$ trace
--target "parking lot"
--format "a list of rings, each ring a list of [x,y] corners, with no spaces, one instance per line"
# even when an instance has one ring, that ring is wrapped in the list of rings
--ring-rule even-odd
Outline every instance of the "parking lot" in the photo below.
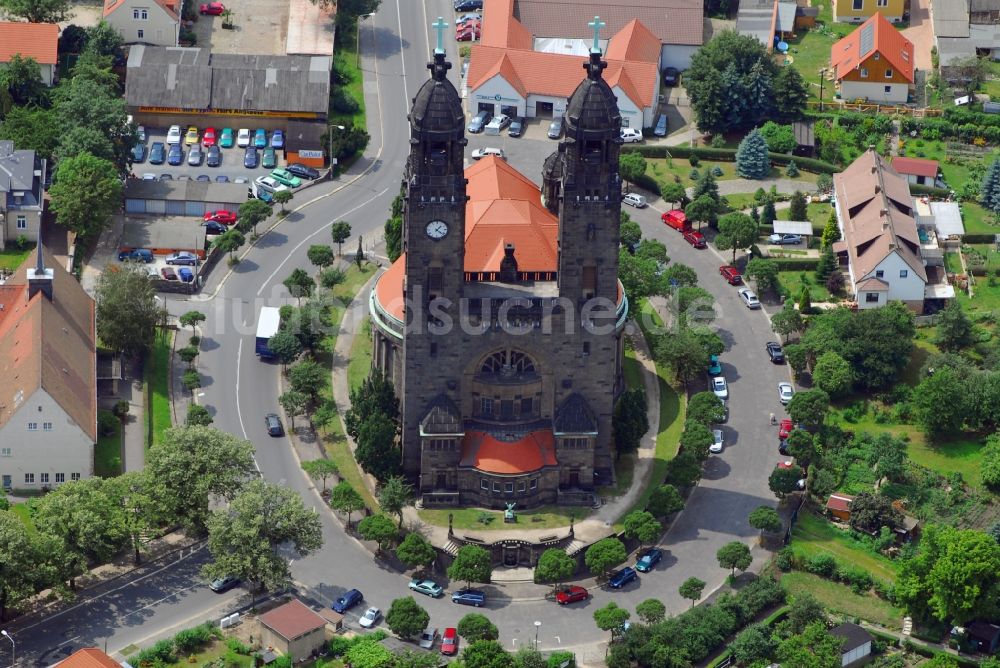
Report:
[[[224,4],[232,13],[233,29],[222,29],[223,17],[205,15],[199,16],[192,29],[197,39],[195,46],[209,49],[216,54],[240,54],[251,53],[265,55],[284,55],[289,9],[289,2],[274,3],[267,0],[224,0]]]
[[[221,148],[222,161],[219,167],[208,167],[204,160],[200,166],[187,166],[188,151],[189,147],[182,143],[184,163],[174,167],[165,162],[157,165],[148,162],[149,150],[154,142],[162,142],[166,145],[167,128],[147,128],[146,157],[142,163],[133,163],[132,172],[136,178],[143,178],[143,174],[152,174],[159,178],[168,173],[173,180],[184,178],[196,180],[198,176],[208,176],[211,181],[219,181],[222,176],[230,182],[237,182],[237,178],[243,178],[248,182],[259,176],[267,175],[273,168],[264,169],[261,165],[263,149],[257,149],[258,161],[258,168],[250,169],[244,167],[244,157],[245,149],[235,145],[230,148]],[[276,150],[277,167],[284,166],[285,162],[282,150]],[[217,137],[221,134],[222,126],[215,128]],[[182,126],[182,132],[186,132],[187,126]],[[234,134],[238,131],[238,127],[233,127]],[[203,132],[205,128],[199,128],[199,133]]]

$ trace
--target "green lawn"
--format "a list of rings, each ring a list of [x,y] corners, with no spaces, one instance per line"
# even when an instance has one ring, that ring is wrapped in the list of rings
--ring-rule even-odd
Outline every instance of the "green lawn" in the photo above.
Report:
[[[694,186],[694,181],[690,177],[691,170],[696,168],[700,175],[718,166],[722,171],[722,175],[715,177],[717,181],[731,180],[739,178],[735,171],[735,162],[700,160],[698,167],[692,167],[687,158],[675,158],[659,159],[647,158],[647,174],[657,180],[662,187],[675,181],[675,177],[679,177],[681,183],[686,187]],[[806,183],[815,183],[817,175],[800,170],[800,175],[795,179]],[[790,178],[785,175],[784,168],[773,167],[770,176],[774,178]],[[731,203],[731,207],[736,208],[733,202],[739,203],[740,194],[735,194],[727,197]],[[748,196],[752,199],[752,193]]]
[[[946,252],[944,258],[944,263],[947,271],[951,273],[958,274],[963,273],[960,256],[958,252]]]
[[[634,477],[634,468],[638,457],[633,452],[618,457],[615,462],[615,485],[598,488],[598,494],[606,498],[615,498],[624,494],[631,488]],[[634,350],[626,346],[623,372],[627,388],[643,387],[642,366],[636,359]]]
[[[363,91],[363,74],[358,64],[357,44],[358,40],[357,32],[358,28],[356,24],[354,29],[339,28],[336,43],[334,55],[334,70],[349,77],[349,81],[346,85],[342,86],[348,95],[358,103],[359,107],[357,112],[348,115],[336,113],[331,107],[329,121],[331,125],[341,124],[345,121],[350,121],[354,127],[366,128],[365,102]]]
[[[0,249],[0,269],[16,270],[28,257],[33,252],[33,247],[25,250],[19,250],[14,247],[12,243],[7,249]]]
[[[120,475],[122,471],[121,450],[121,423],[116,418],[113,423],[108,420],[108,424],[114,424],[114,433],[108,436],[99,435],[95,451],[95,475],[106,478]]]
[[[832,0],[825,0],[819,5],[820,10],[816,24],[812,29],[802,30],[793,38],[784,40],[789,44],[789,55],[792,59],[792,66],[796,68],[807,84],[810,99],[819,100],[820,69],[829,67],[831,48],[836,41],[853,31],[858,26],[833,22],[830,8]],[[834,96],[834,83],[828,80],[824,81],[823,94],[824,100],[832,100]]]
[[[835,301],[839,301],[840,298],[834,298],[824,286],[817,281],[812,271],[779,271],[779,284],[788,290],[790,295],[797,303],[804,284],[809,286],[810,298],[813,303]]]
[[[904,611],[871,594],[857,595],[848,586],[828,580],[809,573],[795,571],[781,575],[781,582],[792,596],[807,594],[814,596],[828,611],[839,612],[851,618],[855,617],[896,630],[901,628]]]
[[[983,208],[980,204],[973,202],[961,202],[960,209],[966,234],[995,234],[1000,233],[1000,226],[994,223],[994,215]]]
[[[631,348],[626,344],[624,365],[623,372],[627,388],[632,388],[643,387],[642,374],[642,366],[636,358],[635,350]]]
[[[355,389],[360,386],[370,373],[372,360],[372,346],[371,321],[369,316],[364,316],[362,326],[353,339],[347,373],[350,388]]]
[[[23,503],[13,504],[9,510],[19,517],[27,529],[29,533],[33,535],[37,533],[37,529],[35,525],[27,502]]]
[[[172,417],[169,392],[170,380],[169,368],[173,333],[168,330],[159,330],[154,340],[152,347],[146,356],[144,367],[144,383],[146,388],[148,421],[147,440],[147,448],[157,444],[162,440],[165,431],[172,426]]]
[[[517,525],[505,524],[503,520],[504,511],[489,511],[476,508],[434,509],[419,509],[418,514],[423,521],[436,526],[448,526],[448,516],[452,515],[454,529],[474,532],[479,531],[522,529],[543,529],[569,527],[571,520],[579,521],[589,516],[594,511],[589,508],[558,506],[545,506],[529,511],[516,511]],[[480,517],[492,519],[485,523],[479,521]]]
[[[791,546],[796,556],[804,560],[820,553],[828,553],[834,556],[839,564],[856,566],[862,568],[877,578],[894,583],[898,570],[897,564],[889,559],[873,553],[855,541],[845,532],[840,530],[824,519],[809,512],[801,512],[793,531]]]
[[[832,209],[831,204],[818,202],[807,204],[807,212],[808,218],[812,223],[814,234],[818,235],[821,234],[829,219]],[[790,220],[790,208],[785,208],[777,211],[777,220]]]

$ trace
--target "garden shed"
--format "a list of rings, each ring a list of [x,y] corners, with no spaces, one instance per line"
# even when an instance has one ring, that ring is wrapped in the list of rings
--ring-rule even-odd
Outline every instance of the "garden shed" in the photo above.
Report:
[[[287,603],[269,611],[259,618],[261,629],[261,644],[266,647],[272,647],[296,662],[309,658],[312,653],[321,648],[326,641],[325,632],[327,620],[298,599],[293,599]]]
[[[831,635],[844,639],[844,644],[842,648],[841,667],[845,668],[849,666],[859,665],[871,655],[873,638],[869,632],[860,626],[852,623],[844,623],[830,630]]]
[[[832,493],[826,504],[826,510],[830,515],[839,520],[846,522],[850,521],[850,505],[854,498],[853,496],[840,493]]]

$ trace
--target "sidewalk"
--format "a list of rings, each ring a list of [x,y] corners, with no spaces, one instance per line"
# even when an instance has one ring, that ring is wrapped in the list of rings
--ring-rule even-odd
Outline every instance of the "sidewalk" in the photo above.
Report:
[[[99,409],[111,411],[119,401],[128,401],[129,410],[126,420],[122,423],[121,442],[122,472],[136,471],[144,469],[145,441],[145,397],[143,391],[143,376],[142,365],[139,360],[128,361],[122,360],[122,378],[118,383],[118,393],[113,395],[102,395],[99,405]]]

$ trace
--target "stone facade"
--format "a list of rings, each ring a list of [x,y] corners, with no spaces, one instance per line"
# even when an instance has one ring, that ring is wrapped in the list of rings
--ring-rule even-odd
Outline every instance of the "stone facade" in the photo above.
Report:
[[[544,273],[518,271],[518,258],[528,258],[532,249],[507,243],[498,270],[471,271],[467,262],[467,181],[464,168],[465,118],[459,95],[446,76],[450,65],[437,53],[430,78],[417,93],[410,116],[411,152],[406,168],[402,271],[395,265],[379,281],[401,281],[405,312],[390,314],[380,285],[372,292],[373,365],[390,375],[401,399],[403,468],[418,486],[425,506],[473,505],[498,508],[515,501],[519,509],[554,503],[590,504],[595,486],[613,481],[612,411],[616,395],[622,390],[623,330],[628,304],[617,278],[621,189],[618,166],[620,116],[613,93],[602,77],[603,64],[596,54],[584,66],[589,73],[567,104],[567,136],[544,165],[541,198],[549,218],[558,216],[558,261]]]

